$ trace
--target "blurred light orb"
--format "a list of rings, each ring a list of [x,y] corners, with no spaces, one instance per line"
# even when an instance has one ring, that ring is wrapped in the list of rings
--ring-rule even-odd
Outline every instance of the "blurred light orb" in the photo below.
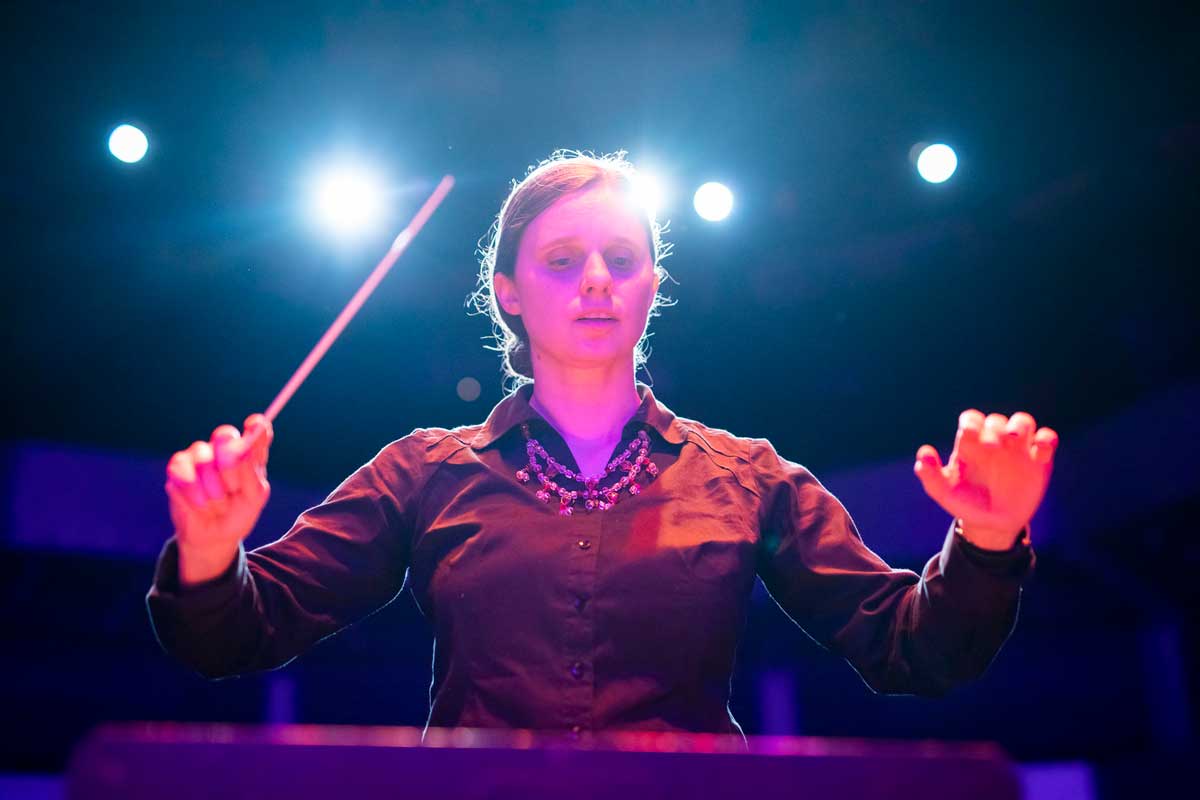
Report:
[[[120,161],[127,163],[135,163],[141,160],[146,154],[148,150],[148,140],[143,131],[133,125],[121,124],[112,131],[108,140],[108,146],[111,154]]]
[[[318,174],[314,180],[310,192],[311,214],[318,225],[328,232],[338,237],[351,237],[370,231],[381,221],[385,208],[385,193],[381,182],[367,169],[359,165],[343,164],[327,168]]]
[[[477,379],[468,376],[461,379],[458,383],[456,389],[458,395],[460,399],[466,402],[472,402],[479,398],[481,391],[481,385]]]
[[[929,145],[922,150],[917,160],[917,170],[921,177],[929,183],[942,183],[949,179],[956,170],[958,162],[957,157],[953,149],[946,145],[941,143]]]
[[[655,176],[644,173],[639,173],[634,180],[633,193],[633,201],[653,219],[657,218],[658,211],[663,207],[664,197],[663,185]]]
[[[708,221],[715,222],[725,219],[731,212],[733,205],[733,195],[729,188],[718,182],[707,182],[699,187],[696,191],[693,199],[694,208],[699,216]]]

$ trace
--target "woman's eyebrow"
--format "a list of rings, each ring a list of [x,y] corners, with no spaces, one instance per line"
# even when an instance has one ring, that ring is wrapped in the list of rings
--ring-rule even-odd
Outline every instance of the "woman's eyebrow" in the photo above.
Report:
[[[543,254],[547,251],[561,245],[576,243],[580,240],[576,235],[567,235],[550,241],[544,244],[539,246],[538,250],[539,254]]]
[[[571,244],[577,244],[581,241],[579,236],[574,235],[567,235],[552,240],[538,247],[537,252],[539,256],[543,256],[549,251],[556,247]],[[620,235],[613,237],[610,241],[611,244],[618,244],[626,246],[636,251],[640,251],[640,245],[634,240],[624,236]]]
[[[613,238],[612,242],[618,244],[622,244],[636,250],[640,250],[640,245],[635,241],[623,236],[618,236]]]

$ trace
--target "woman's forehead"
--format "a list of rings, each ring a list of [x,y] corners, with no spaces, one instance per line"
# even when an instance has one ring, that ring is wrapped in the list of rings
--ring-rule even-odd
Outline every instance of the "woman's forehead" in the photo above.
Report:
[[[560,198],[534,219],[527,228],[524,240],[536,247],[569,236],[590,239],[626,238],[636,242],[645,242],[647,238],[645,225],[629,195],[618,187],[607,184],[599,185],[571,193]]]

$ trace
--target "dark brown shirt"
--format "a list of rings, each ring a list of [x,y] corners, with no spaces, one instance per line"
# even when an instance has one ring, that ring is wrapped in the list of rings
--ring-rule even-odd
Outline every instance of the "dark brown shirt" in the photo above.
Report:
[[[317,505],[301,514],[283,538],[239,555],[224,576],[182,592],[178,584],[176,539],[166,541],[146,601],[156,635],[166,651],[211,679],[280,667],[315,643],[379,609],[408,588],[435,636],[429,725],[574,730],[628,729],[742,733],[728,709],[732,667],[757,575],[785,613],[816,641],[847,659],[875,692],[937,695],[984,672],[1015,625],[1022,582],[1032,571],[1035,557],[1025,535],[1008,552],[982,551],[951,531],[921,574],[891,568],[864,544],[847,510],[804,466],[781,457],[767,439],[744,438],[675,415],[639,382],[640,407],[626,426],[618,452],[644,428],[650,436],[649,458],[659,471],[635,497],[626,491],[611,509],[558,514],[559,499],[538,500],[536,481],[521,483],[515,473],[529,462],[521,422],[559,463],[577,469],[563,438],[529,406],[530,384],[498,403],[483,424],[448,429],[418,429],[385,447]]]

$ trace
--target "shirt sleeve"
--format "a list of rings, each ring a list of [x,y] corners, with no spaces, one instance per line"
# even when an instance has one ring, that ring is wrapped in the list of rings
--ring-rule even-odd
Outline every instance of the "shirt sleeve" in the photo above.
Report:
[[[247,552],[241,544],[229,569],[215,579],[188,588],[179,585],[177,540],[173,535],[162,548],[146,602],[154,632],[163,650],[209,679],[280,668],[317,642],[385,606],[401,592],[406,580],[417,493],[424,480],[423,452],[413,433],[389,445],[348,477],[320,504],[303,512],[280,539]]]
[[[757,568],[764,585],[779,607],[815,641],[846,659],[875,693],[938,696],[983,674],[1013,630],[1017,618],[1022,584],[1032,573],[1036,559],[1025,528],[1009,551],[988,551],[969,543],[950,526],[941,550],[926,563],[921,576],[907,569],[893,569],[866,546],[846,508],[804,466],[781,458],[767,440],[755,440],[763,443],[751,452],[762,488],[761,533]]]

